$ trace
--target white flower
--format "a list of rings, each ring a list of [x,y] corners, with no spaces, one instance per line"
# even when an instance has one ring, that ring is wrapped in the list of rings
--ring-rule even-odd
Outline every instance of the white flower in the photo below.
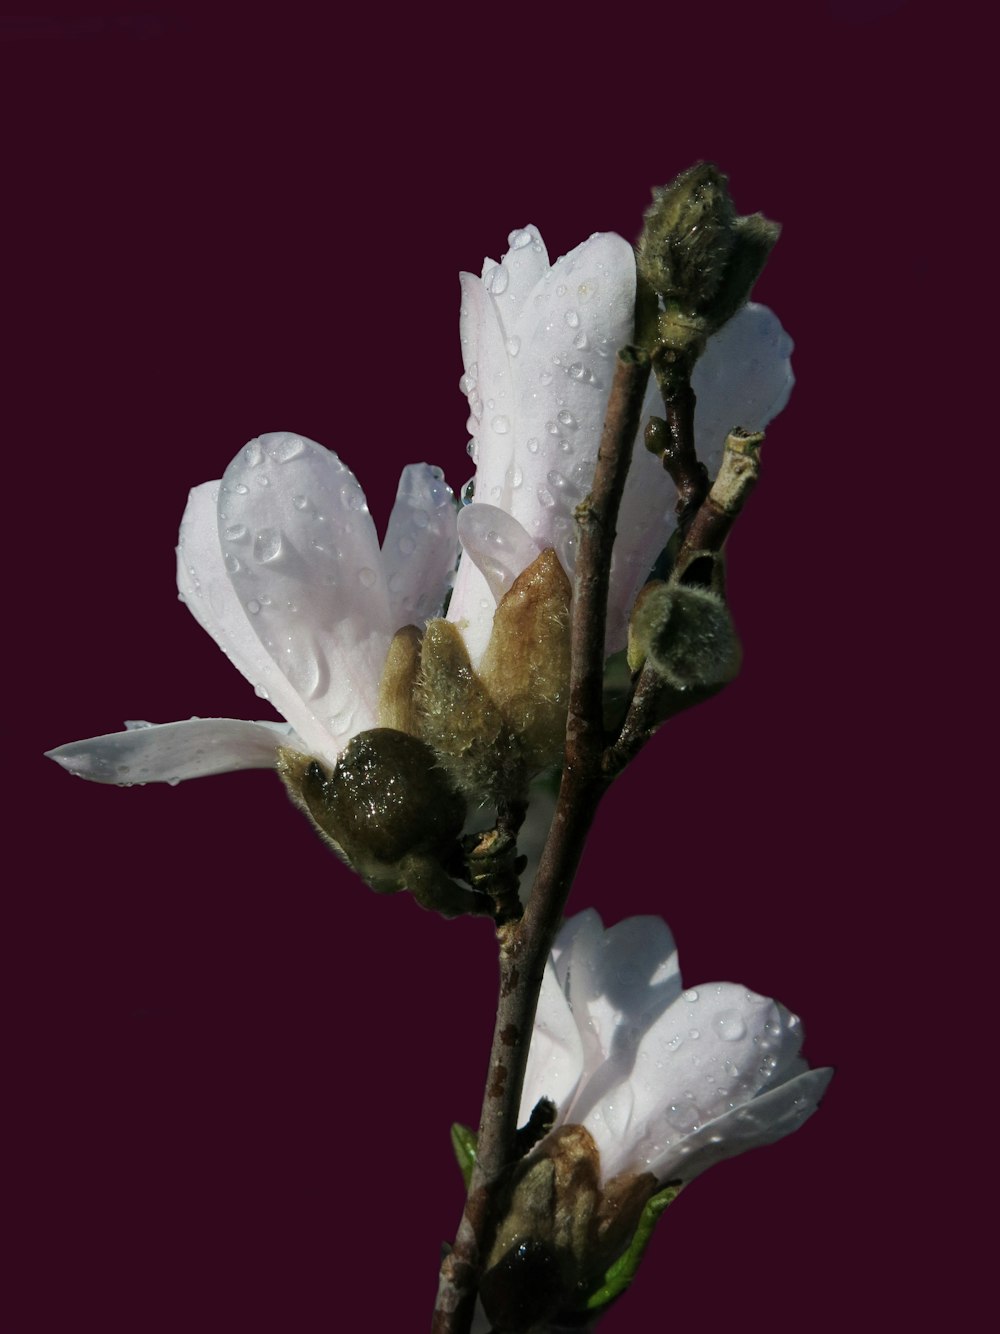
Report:
[[[192,490],[178,546],[178,583],[182,599],[249,681],[287,719],[287,724],[210,718],[164,724],[128,723],[126,731],[61,746],[48,754],[79,777],[122,784],[180,780],[233,770],[274,766],[279,747],[288,746],[333,765],[351,737],[378,724],[378,688],[390,640],[400,626],[423,623],[441,611],[462,541],[463,551],[447,616],[461,628],[475,665],[488,642],[496,605],[515,579],[544,548],[552,547],[570,575],[575,561],[573,509],[590,486],[617,349],[631,341],[636,271],[632,247],[618,236],[597,234],[550,267],[539,233],[531,226],[509,234],[510,249],[499,265],[487,260],[482,280],[464,274],[461,330],[476,472],[474,501],[455,518],[451,493],[438,470],[423,464],[406,467],[381,550],[363,491],[338,456],[302,436],[280,431],[249,442],[218,481]],[[710,468],[717,464],[726,432],[736,424],[758,430],[780,410],[791,391],[790,341],[770,311],[751,305],[710,341],[695,373],[698,444]],[[613,564],[607,640],[608,653],[624,646],[629,609],[673,525],[674,489],[658,461],[639,444],[623,502]],[[646,412],[656,410],[655,387],[651,386]]]
[[[689,1181],[717,1161],[790,1134],[814,1111],[833,1073],[829,1068],[810,1070],[799,1054],[803,1036],[799,1020],[778,1003],[730,982],[682,990],[675,946],[667,925],[657,917],[630,917],[605,932],[597,912],[589,910],[566,921],[553,948],[540,995],[518,1122],[523,1125],[539,1098],[549,1097],[557,1107],[556,1125],[581,1124],[591,1134],[600,1154],[603,1181],[623,1172],[652,1172],[660,1182]]]
[[[616,234],[596,234],[551,266],[538,229],[529,226],[509,234],[509,250],[499,264],[487,258],[481,278],[462,274],[461,334],[465,373],[460,384],[469,400],[470,453],[477,464],[472,499],[458,517],[464,552],[447,616],[461,627],[475,665],[486,647],[496,603],[517,576],[543,548],[553,547],[568,574],[575,565],[574,508],[590,489],[618,349],[632,341],[636,276],[633,247]],[[763,306],[748,305],[709,342],[692,379],[697,396],[696,435],[699,455],[715,473],[727,432],[737,426],[760,431],[786,404],[793,382],[789,361],[792,344],[774,315]],[[674,526],[675,488],[658,460],[638,441],[620,514],[613,564],[606,647],[609,654],[624,647],[630,606]],[[655,383],[651,382],[642,419],[663,409]]]
[[[453,496],[438,470],[420,463],[404,469],[382,549],[362,491],[350,470],[333,453],[305,437],[279,431],[251,441],[233,460],[222,479],[193,489],[181,526],[178,550],[178,587],[185,604],[249,681],[287,719],[287,724],[209,718],[163,724],[127,724],[127,731],[61,746],[49,754],[72,773],[100,781],[123,783],[168,782],[244,768],[273,767],[279,746],[287,746],[333,764],[352,736],[376,725],[379,682],[392,634],[403,624],[421,624],[441,610],[458,552]]]

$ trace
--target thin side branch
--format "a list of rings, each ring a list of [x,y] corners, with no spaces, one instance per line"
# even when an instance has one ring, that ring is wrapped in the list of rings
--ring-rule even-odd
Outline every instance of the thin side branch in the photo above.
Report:
[[[581,540],[575,572],[568,715],[565,763],[556,810],[524,917],[497,929],[500,946],[500,992],[475,1163],[464,1212],[454,1244],[442,1265],[432,1334],[469,1334],[479,1279],[497,1224],[496,1205],[509,1172],[517,1160],[517,1123],[526,1063],[544,969],[597,806],[608,782],[601,765],[604,743],[602,707],[605,632],[610,564],[617,518],[650,369],[648,354],[628,347],[619,353],[591,493],[577,509]]]

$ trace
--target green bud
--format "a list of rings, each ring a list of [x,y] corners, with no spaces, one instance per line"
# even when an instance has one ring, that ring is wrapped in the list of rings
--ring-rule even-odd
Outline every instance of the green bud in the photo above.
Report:
[[[781,230],[761,215],[737,216],[728,188],[728,179],[711,163],[701,163],[680,174],[670,185],[655,189],[637,249],[637,268],[642,278],[662,298],[664,309],[658,320],[658,341],[670,350],[699,353],[707,337],[721,327],[746,300]]]
[[[332,773],[318,761],[289,750],[280,751],[278,769],[295,804],[304,810],[331,846],[379,893],[411,888],[427,906],[440,906],[433,901],[438,883],[449,880],[439,869],[440,861],[452,858],[465,818],[465,804],[425,743],[395,729],[377,728],[359,734],[350,740]]]
[[[644,587],[634,607],[629,628],[628,660],[631,671],[636,672],[648,661],[667,684],[680,691],[717,689],[735,677],[741,663],[741,648],[727,608],[721,597],[711,588],[653,581]]]

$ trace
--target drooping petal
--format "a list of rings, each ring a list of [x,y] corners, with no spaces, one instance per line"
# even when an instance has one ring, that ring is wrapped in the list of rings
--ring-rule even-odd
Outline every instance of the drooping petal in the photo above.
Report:
[[[661,1153],[647,1155],[642,1162],[662,1181],[678,1177],[687,1183],[715,1163],[748,1150],[775,1142],[798,1129],[817,1108],[833,1075],[832,1067],[805,1071],[700,1127],[676,1145],[664,1147]]]
[[[412,464],[403,469],[382,548],[382,562],[388,590],[391,624],[395,630],[406,624],[421,626],[430,618],[439,614],[452,580],[459,552],[454,496],[440,469],[424,464]]]
[[[268,699],[296,730],[303,743],[304,750],[334,764],[337,750],[329,733],[275,663],[251,625],[250,617],[237,595],[225,565],[219,539],[217,504],[221,482],[211,482],[192,489],[182,521],[177,551],[177,575],[179,594],[190,611],[262,697]]]
[[[518,1123],[523,1126],[540,1097],[552,1099],[558,1109],[564,1108],[574,1091],[581,1076],[583,1065],[582,1044],[577,1024],[559,984],[551,958],[547,963],[540,992],[522,1092]]]
[[[62,745],[45,753],[71,773],[94,781],[128,786],[150,782],[178,783],[183,780],[244,769],[274,767],[278,748],[287,744],[299,749],[302,743],[288,724],[209,718],[165,723],[129,722],[124,731]]]
[[[639,1042],[630,1076],[593,1109],[586,1123],[600,1146],[609,1176],[638,1160],[657,1156],[733,1106],[748,1102],[763,1088],[780,1077],[799,1053],[803,1035],[798,1019],[775,1002],[731,983],[716,983],[686,991],[651,1026]]]
[[[378,684],[391,636],[388,596],[375,528],[357,480],[336,455],[304,437],[280,431],[249,442],[225,472],[219,496],[219,537],[228,574],[253,628],[277,666],[340,750],[352,734],[376,724]]]

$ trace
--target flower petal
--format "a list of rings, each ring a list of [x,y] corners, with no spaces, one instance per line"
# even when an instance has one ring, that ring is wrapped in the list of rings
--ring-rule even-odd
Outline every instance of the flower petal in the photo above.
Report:
[[[219,538],[228,574],[253,628],[284,676],[329,734],[338,751],[358,731],[376,725],[378,685],[391,635],[388,597],[376,533],[360,485],[336,455],[304,437],[280,431],[249,442],[227,469],[219,493]]]
[[[515,395],[512,408],[516,447],[508,491],[501,500],[477,490],[480,498],[504,505],[542,547],[553,546],[565,569],[571,573],[575,562],[575,527],[572,510],[590,489],[617,350],[633,338],[635,286],[634,251],[620,236],[598,233],[557,261],[536,286],[514,331],[520,339],[519,351],[511,361]]]
[[[516,579],[541,553],[542,548],[529,536],[520,523],[504,510],[490,504],[473,504],[463,508],[458,517],[458,533],[463,550],[471,559],[482,574],[497,605]]]
[[[540,1097],[548,1097],[561,1110],[573,1095],[583,1070],[583,1050],[578,1026],[563,993],[551,957],[547,962],[540,992],[522,1092],[518,1123],[523,1126]]]
[[[505,339],[508,353],[515,357],[519,349],[519,339],[515,336],[528,298],[549,269],[549,261],[546,248],[537,228],[530,224],[511,232],[508,237],[508,250],[497,266],[490,260],[484,261],[482,281],[487,293],[492,297]]]
[[[221,482],[211,482],[192,489],[182,521],[177,552],[177,577],[179,593],[186,606],[255,689],[258,696],[268,699],[296,730],[303,743],[302,750],[334,763],[338,752],[332,738],[279,669],[251,625],[250,620],[235,591],[223,561],[218,532],[217,501]]]
[[[390,603],[390,623],[394,630],[408,624],[423,626],[428,619],[439,614],[452,581],[459,553],[454,496],[440,469],[424,464],[412,464],[403,469],[382,547],[382,561]]]
[[[638,1044],[631,1076],[590,1113],[586,1121],[601,1149],[605,1172],[610,1175],[648,1157],[657,1157],[708,1122],[735,1106],[748,1102],[766,1085],[775,1083],[798,1055],[803,1036],[798,1019],[773,1001],[730,983],[717,983],[686,991],[656,1020]],[[628,1102],[628,1116],[621,1122],[615,1119],[624,1103]]]
[[[183,780],[244,769],[273,768],[279,746],[301,744],[290,726],[283,723],[196,718],[165,724],[127,722],[125,731],[66,744],[45,753],[71,773],[94,781],[127,786],[152,782],[175,784]]]
[[[688,1182],[715,1163],[750,1149],[770,1144],[797,1130],[817,1108],[834,1072],[830,1066],[806,1071],[709,1122],[684,1139],[681,1144],[645,1159],[645,1164],[662,1182],[676,1177]]]
[[[693,373],[692,384],[696,394],[695,437],[698,454],[713,478],[718,470],[726,436],[736,426],[761,431],[786,405],[794,382],[790,360],[793,343],[769,308],[751,303],[744,308],[710,340]],[[620,510],[610,589],[606,651],[609,655],[625,646],[628,618],[636,595],[675,527],[676,490],[657,458],[644,449],[639,434]],[[663,416],[663,405],[655,378],[651,377],[642,413],[643,425],[651,415]]]

